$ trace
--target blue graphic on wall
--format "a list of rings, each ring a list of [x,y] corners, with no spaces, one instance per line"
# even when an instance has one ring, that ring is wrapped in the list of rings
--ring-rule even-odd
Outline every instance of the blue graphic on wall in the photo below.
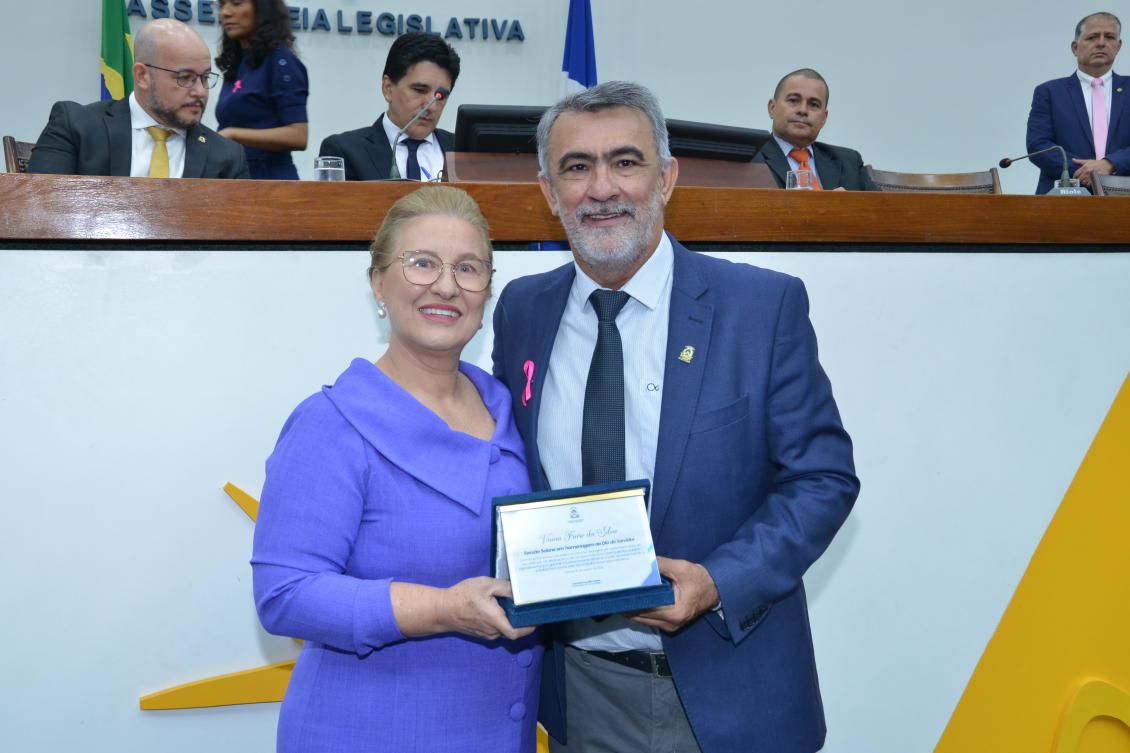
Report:
[[[379,34],[393,37],[408,32],[430,33],[448,39],[516,42],[524,42],[525,36],[519,19],[506,19],[452,16],[445,22],[430,15],[378,12],[367,10],[345,11],[306,6],[290,6],[288,7],[293,31],[336,32],[342,34]],[[135,0],[128,0],[127,16],[137,16],[144,19],[173,18],[181,21],[212,25],[217,24],[218,0]]]

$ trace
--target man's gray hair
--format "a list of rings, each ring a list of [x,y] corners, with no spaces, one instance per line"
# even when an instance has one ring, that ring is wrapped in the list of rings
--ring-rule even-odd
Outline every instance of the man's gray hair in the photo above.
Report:
[[[610,81],[567,96],[548,109],[540,119],[536,132],[540,176],[548,176],[548,148],[550,133],[558,117],[564,113],[593,113],[617,107],[625,107],[642,112],[649,120],[657,148],[661,169],[666,169],[672,158],[665,119],[657,99],[649,89],[637,83],[622,81]]]
[[[1078,41],[1082,35],[1083,29],[1087,22],[1094,18],[1104,18],[1114,21],[1118,28],[1118,35],[1121,36],[1121,23],[1118,17],[1109,12],[1102,11],[1090,14],[1079,21],[1075,29],[1074,41]]]

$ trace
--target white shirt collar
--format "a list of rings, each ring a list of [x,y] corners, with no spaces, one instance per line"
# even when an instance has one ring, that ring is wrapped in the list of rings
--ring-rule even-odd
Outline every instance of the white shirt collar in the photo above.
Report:
[[[1091,86],[1091,82],[1095,77],[1091,76],[1080,69],[1077,71],[1077,75],[1081,82],[1089,87]],[[1104,89],[1107,89],[1113,75],[1113,69],[1109,69],[1103,76],[1099,77],[1102,80]]]
[[[663,232],[654,252],[621,289],[649,309],[653,310],[658,306],[667,281],[673,270],[673,247],[667,234]],[[588,276],[575,260],[576,277],[573,290],[582,305],[588,305],[588,299],[593,291],[602,287]]]
[[[393,122],[386,111],[381,121],[387,138],[390,145],[394,145],[394,140],[400,130]],[[438,147],[438,143],[433,129],[423,141],[434,144]],[[406,134],[401,134],[401,142],[405,139],[412,138]]]
[[[131,92],[128,98],[131,116],[131,127],[135,130],[143,129],[154,126],[159,126],[173,131],[182,138],[186,138],[186,130],[182,128],[170,128],[158,122],[146,111],[141,107],[136,98],[136,92]]]

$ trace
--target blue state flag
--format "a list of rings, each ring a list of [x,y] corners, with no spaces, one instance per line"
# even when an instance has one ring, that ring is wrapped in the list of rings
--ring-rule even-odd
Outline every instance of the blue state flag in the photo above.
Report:
[[[570,0],[568,14],[562,69],[563,73],[562,95],[573,93],[598,84],[590,0]]]

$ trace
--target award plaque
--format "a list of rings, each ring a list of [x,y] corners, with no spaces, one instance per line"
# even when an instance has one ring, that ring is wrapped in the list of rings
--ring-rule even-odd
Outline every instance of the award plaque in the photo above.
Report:
[[[660,577],[650,530],[647,505],[650,484],[646,479],[513,496],[494,498],[492,575],[510,581],[514,599],[497,599],[514,627],[545,624],[559,621],[642,610],[674,603],[673,586]]]

